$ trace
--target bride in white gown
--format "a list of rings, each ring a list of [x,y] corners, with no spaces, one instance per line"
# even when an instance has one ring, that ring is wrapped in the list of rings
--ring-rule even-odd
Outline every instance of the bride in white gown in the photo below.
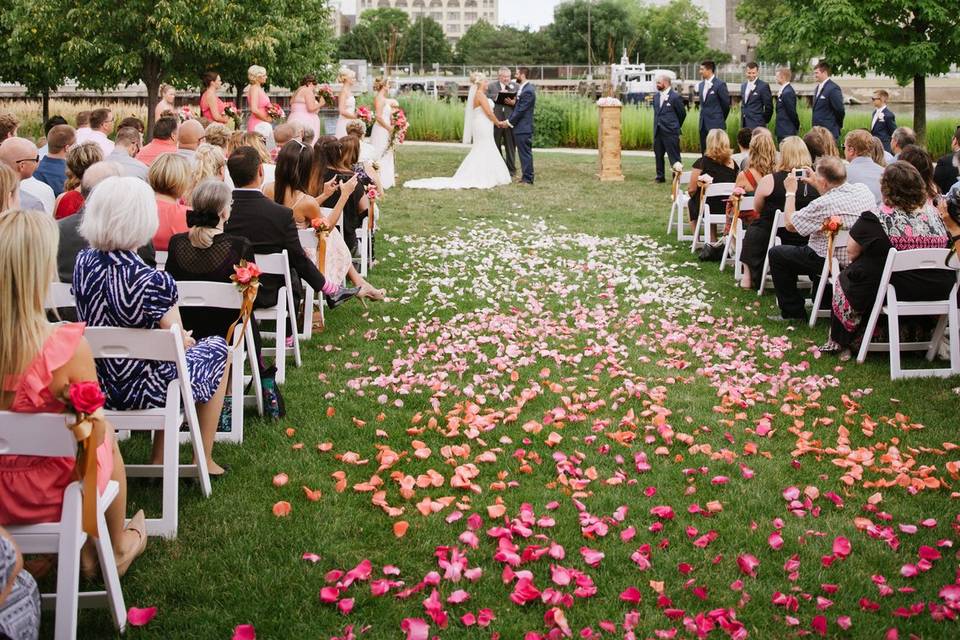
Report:
[[[493,111],[493,101],[486,97],[487,79],[482,73],[473,73],[471,77],[471,87],[465,110],[464,135],[463,140],[466,145],[472,141],[472,148],[453,177],[442,177],[414,180],[405,182],[404,187],[418,189],[440,190],[447,189],[487,189],[511,183],[511,177],[505,163],[496,146],[494,138],[494,125],[497,121]]]

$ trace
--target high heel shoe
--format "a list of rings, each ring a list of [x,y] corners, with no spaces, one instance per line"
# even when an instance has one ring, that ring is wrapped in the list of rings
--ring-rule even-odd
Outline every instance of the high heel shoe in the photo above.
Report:
[[[131,519],[124,531],[133,531],[137,533],[139,537],[139,542],[134,548],[129,550],[122,558],[118,557],[116,559],[118,577],[122,577],[136,558],[143,553],[147,545],[147,536],[144,511],[140,510]]]
[[[383,301],[385,298],[385,290],[381,289],[377,289],[368,283],[364,283],[360,288],[358,295],[358,298],[367,299],[374,301]]]

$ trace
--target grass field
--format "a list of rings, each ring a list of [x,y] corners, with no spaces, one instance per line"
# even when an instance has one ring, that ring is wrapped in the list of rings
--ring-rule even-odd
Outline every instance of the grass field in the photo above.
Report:
[[[304,347],[304,367],[290,371],[284,391],[289,415],[278,423],[250,420],[243,446],[218,446],[217,459],[233,467],[206,501],[191,482],[182,483],[179,538],[153,541],[122,582],[128,606],[158,607],[156,619],[127,633],[129,639],[230,638],[236,625],[252,624],[260,640],[349,637],[404,639],[403,620],[420,617],[430,625],[429,637],[520,639],[528,632],[589,638],[624,637],[625,622],[639,637],[695,637],[698,624],[706,636],[768,638],[824,629],[830,637],[881,638],[890,627],[925,638],[957,637],[956,622],[937,622],[925,604],[942,614],[941,588],[955,581],[958,514],[951,490],[958,408],[957,379],[889,383],[885,356],[872,356],[864,366],[844,365],[815,351],[826,332],[767,323],[774,301],[732,288],[732,278],[664,236],[667,187],[654,185],[651,159],[624,158],[625,183],[597,183],[594,157],[538,153],[536,187],[510,186],[484,193],[389,191],[372,282],[387,289],[390,301],[366,309],[354,302],[328,315],[328,328]],[[402,147],[397,161],[403,179],[453,174],[462,151]],[[106,611],[82,612],[82,638],[111,637]],[[357,566],[356,583],[338,595],[348,616],[318,595]],[[156,506],[158,489],[132,480],[130,505]],[[496,617],[488,627],[465,626],[460,617],[486,608]],[[533,588],[511,574],[526,576],[547,596],[517,605]],[[128,462],[147,454],[143,442],[124,443]],[[271,511],[278,500],[291,503],[291,514],[278,518]],[[467,603],[445,603],[459,589],[469,594]],[[306,499],[303,486],[323,492],[317,502]],[[401,539],[393,533],[400,520],[410,525]],[[891,479],[916,488],[874,486]],[[290,482],[277,488],[272,479],[282,472]]]

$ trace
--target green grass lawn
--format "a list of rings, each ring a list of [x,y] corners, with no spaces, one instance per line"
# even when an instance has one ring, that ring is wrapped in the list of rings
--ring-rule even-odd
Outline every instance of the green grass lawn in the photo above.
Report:
[[[946,469],[958,425],[957,379],[890,383],[885,354],[872,355],[864,366],[840,363],[811,349],[824,341],[826,327],[789,329],[764,320],[776,309],[772,298],[734,289],[730,274],[692,259],[690,251],[664,235],[668,187],[654,184],[652,159],[625,158],[625,183],[598,183],[595,156],[538,155],[536,187],[511,186],[488,192],[413,192],[398,188],[387,193],[373,284],[387,288],[390,301],[365,308],[354,301],[328,315],[328,327],[304,347],[304,366],[287,373],[287,418],[276,423],[250,419],[242,447],[218,446],[217,459],[233,467],[206,501],[192,482],[182,483],[179,538],[171,542],[154,540],[123,581],[127,606],[157,606],[159,615],[145,627],[129,629],[128,638],[231,638],[235,625],[253,624],[259,639],[341,638],[347,624],[362,638],[402,638],[405,617],[429,621],[430,637],[515,639],[549,630],[544,617],[554,605],[512,603],[490,528],[513,524],[513,540],[538,590],[575,591],[551,582],[550,564],[583,571],[597,587],[562,609],[575,637],[623,637],[625,614],[638,610],[637,638],[676,628],[680,637],[692,637],[682,618],[728,608],[753,639],[793,635],[825,622],[829,637],[881,637],[890,626],[928,638],[958,637],[955,622],[935,622],[928,610],[907,619],[915,603],[943,603],[937,593],[954,580],[957,512],[950,488],[920,490],[863,486],[893,477],[898,463],[908,479],[922,474],[953,483]],[[437,546],[457,546],[483,574],[476,582],[443,580],[435,587],[442,602],[459,588],[469,593],[469,602],[446,605],[448,629],[430,620],[423,605],[433,585],[402,600],[393,595],[438,570]],[[381,597],[372,596],[370,581],[357,582],[339,597],[355,599],[349,616],[318,597],[328,571],[351,569],[369,558],[373,576],[405,582]],[[403,179],[453,174],[463,151],[403,147],[397,161]],[[81,614],[81,638],[110,637],[109,614],[101,610]],[[415,489],[410,500],[400,496],[401,481],[432,471],[444,486]],[[917,577],[902,577],[901,566],[917,564],[922,544],[943,555]],[[857,472],[833,461],[860,446],[876,455]],[[158,488],[131,481],[131,505],[156,505]],[[463,626],[460,616],[489,607],[495,616],[489,627]],[[369,488],[384,491],[387,506],[405,510],[395,519],[373,503]],[[850,556],[827,563],[837,536],[851,541]],[[783,493],[791,486],[811,497],[793,513]],[[480,515],[477,549],[469,547],[468,516]],[[754,578],[737,568],[742,553],[758,559]],[[585,563],[581,546],[606,554],[595,568]],[[283,499],[293,506],[289,517],[275,518],[271,507]],[[129,462],[145,454],[142,442],[123,445]],[[638,605],[619,598],[631,586],[643,596]],[[779,526],[784,545],[775,551],[767,539]],[[425,499],[440,511],[423,517],[416,506]],[[673,520],[650,514],[657,505],[673,508]],[[301,486],[322,490],[320,501],[307,500]],[[392,532],[397,519],[410,523],[402,539]],[[345,491],[336,492],[336,472],[345,473]],[[279,489],[271,481],[280,472],[290,481]],[[475,490],[450,486],[455,474]],[[383,566],[395,565],[401,574],[384,576]],[[773,603],[777,592],[787,596],[786,607]],[[316,564],[302,559],[304,552],[320,555]],[[520,513],[527,502],[536,521]],[[718,626],[708,637],[728,637]],[[650,470],[635,462],[642,452]]]

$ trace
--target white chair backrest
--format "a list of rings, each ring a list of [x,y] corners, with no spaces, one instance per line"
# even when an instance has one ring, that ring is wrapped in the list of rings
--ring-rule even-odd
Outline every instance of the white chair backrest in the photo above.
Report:
[[[165,270],[165,266],[168,259],[168,252],[164,251],[157,250],[155,253],[156,268],[161,271]]]
[[[833,246],[835,251],[839,248],[845,248],[849,243],[849,231],[845,230],[840,230],[834,238],[834,242]]]
[[[175,325],[169,329],[135,329],[111,327],[86,327],[84,335],[91,347],[95,358],[118,358],[172,362],[177,362],[183,352],[179,326]]]
[[[182,307],[204,307],[222,309],[235,309],[239,311],[242,305],[243,297],[236,285],[229,283],[198,281],[177,281],[177,287],[179,295],[178,305]]]
[[[46,457],[72,457],[76,455],[77,444],[74,435],[67,428],[67,420],[73,416],[69,414],[49,413],[18,413],[0,410],[0,455],[24,455]]]
[[[298,234],[301,246],[305,249],[316,249],[319,244],[316,233],[313,229],[304,229],[298,231]]]
[[[731,195],[736,185],[733,183],[712,183],[707,186],[706,193],[706,198],[721,196],[727,196]]]
[[[755,199],[754,196],[742,196],[740,204],[740,211],[752,211],[755,205],[754,203]]]
[[[685,171],[681,173],[679,184],[681,185],[689,185],[692,171]]]
[[[931,248],[900,251],[892,248],[888,254],[888,261],[891,273],[913,270],[932,269],[953,270],[944,264],[949,254],[949,249],[935,249]]]
[[[781,210],[777,209],[775,213],[773,227],[774,230],[785,227],[786,222],[785,215]]]
[[[75,307],[75,299],[72,292],[72,284],[57,282],[52,282],[46,296],[45,304],[45,308],[49,309],[58,308],[66,308]]]
[[[255,261],[262,273],[273,275],[285,275],[288,270],[288,255],[285,249],[281,252],[268,254],[255,254]]]

